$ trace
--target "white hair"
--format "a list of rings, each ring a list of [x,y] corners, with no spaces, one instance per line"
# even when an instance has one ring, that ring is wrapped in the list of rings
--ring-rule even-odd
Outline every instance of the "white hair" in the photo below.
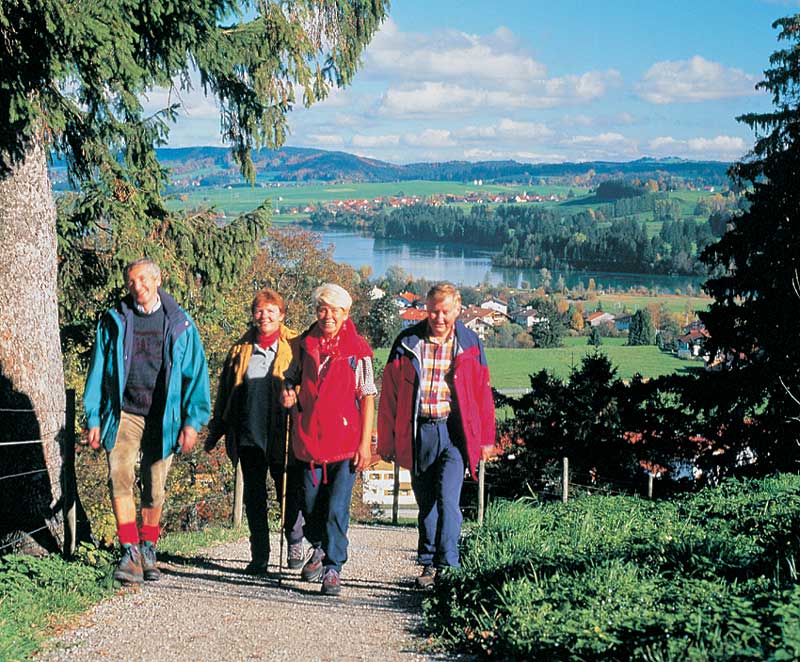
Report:
[[[341,308],[348,312],[351,307],[353,302],[351,296],[345,289],[338,285],[333,283],[325,283],[315,288],[312,294],[312,300],[315,307],[318,308],[323,305]]]

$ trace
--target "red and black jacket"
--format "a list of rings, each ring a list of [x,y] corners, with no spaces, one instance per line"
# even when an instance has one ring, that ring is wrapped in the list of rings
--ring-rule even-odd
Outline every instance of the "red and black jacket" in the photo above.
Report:
[[[414,471],[414,442],[417,435],[421,369],[421,344],[428,332],[427,321],[423,320],[400,334],[391,349],[383,375],[378,417],[378,454],[384,457],[392,457],[402,466]],[[482,448],[495,446],[495,413],[488,367],[483,349],[478,336],[457,320],[455,327],[456,353],[454,358],[451,415],[457,418],[471,474],[474,478]]]

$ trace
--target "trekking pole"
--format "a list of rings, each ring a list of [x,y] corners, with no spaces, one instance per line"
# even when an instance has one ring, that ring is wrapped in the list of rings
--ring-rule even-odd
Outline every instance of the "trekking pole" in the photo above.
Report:
[[[284,549],[285,530],[286,518],[286,503],[287,483],[288,463],[290,428],[290,416],[287,411],[285,429],[285,443],[282,482],[282,486],[280,528],[279,574],[278,577],[278,585],[280,588],[282,581],[282,568]]]

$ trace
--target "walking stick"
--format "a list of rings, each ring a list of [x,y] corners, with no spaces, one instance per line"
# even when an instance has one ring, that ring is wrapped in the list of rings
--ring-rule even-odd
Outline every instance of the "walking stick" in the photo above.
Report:
[[[278,585],[280,588],[282,581],[282,568],[284,549],[285,530],[286,518],[286,501],[287,483],[290,425],[291,416],[287,411],[285,429],[285,446],[282,481],[282,485],[280,529],[279,571],[278,580]]]

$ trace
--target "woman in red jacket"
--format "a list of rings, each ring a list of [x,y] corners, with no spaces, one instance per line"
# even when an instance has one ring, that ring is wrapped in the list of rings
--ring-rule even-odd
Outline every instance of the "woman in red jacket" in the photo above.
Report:
[[[285,376],[286,386],[284,406],[293,407],[293,450],[298,460],[304,463],[304,498],[305,536],[313,546],[312,554],[302,570],[302,577],[311,582],[322,578],[321,593],[337,596],[341,591],[340,572],[347,559],[349,512],[352,490],[357,473],[367,468],[371,456],[370,445],[374,414],[374,398],[377,393],[372,371],[372,349],[357,332],[348,314],[353,301],[347,291],[335,284],[327,283],[315,289],[312,295],[318,320],[299,338],[297,355]]]

